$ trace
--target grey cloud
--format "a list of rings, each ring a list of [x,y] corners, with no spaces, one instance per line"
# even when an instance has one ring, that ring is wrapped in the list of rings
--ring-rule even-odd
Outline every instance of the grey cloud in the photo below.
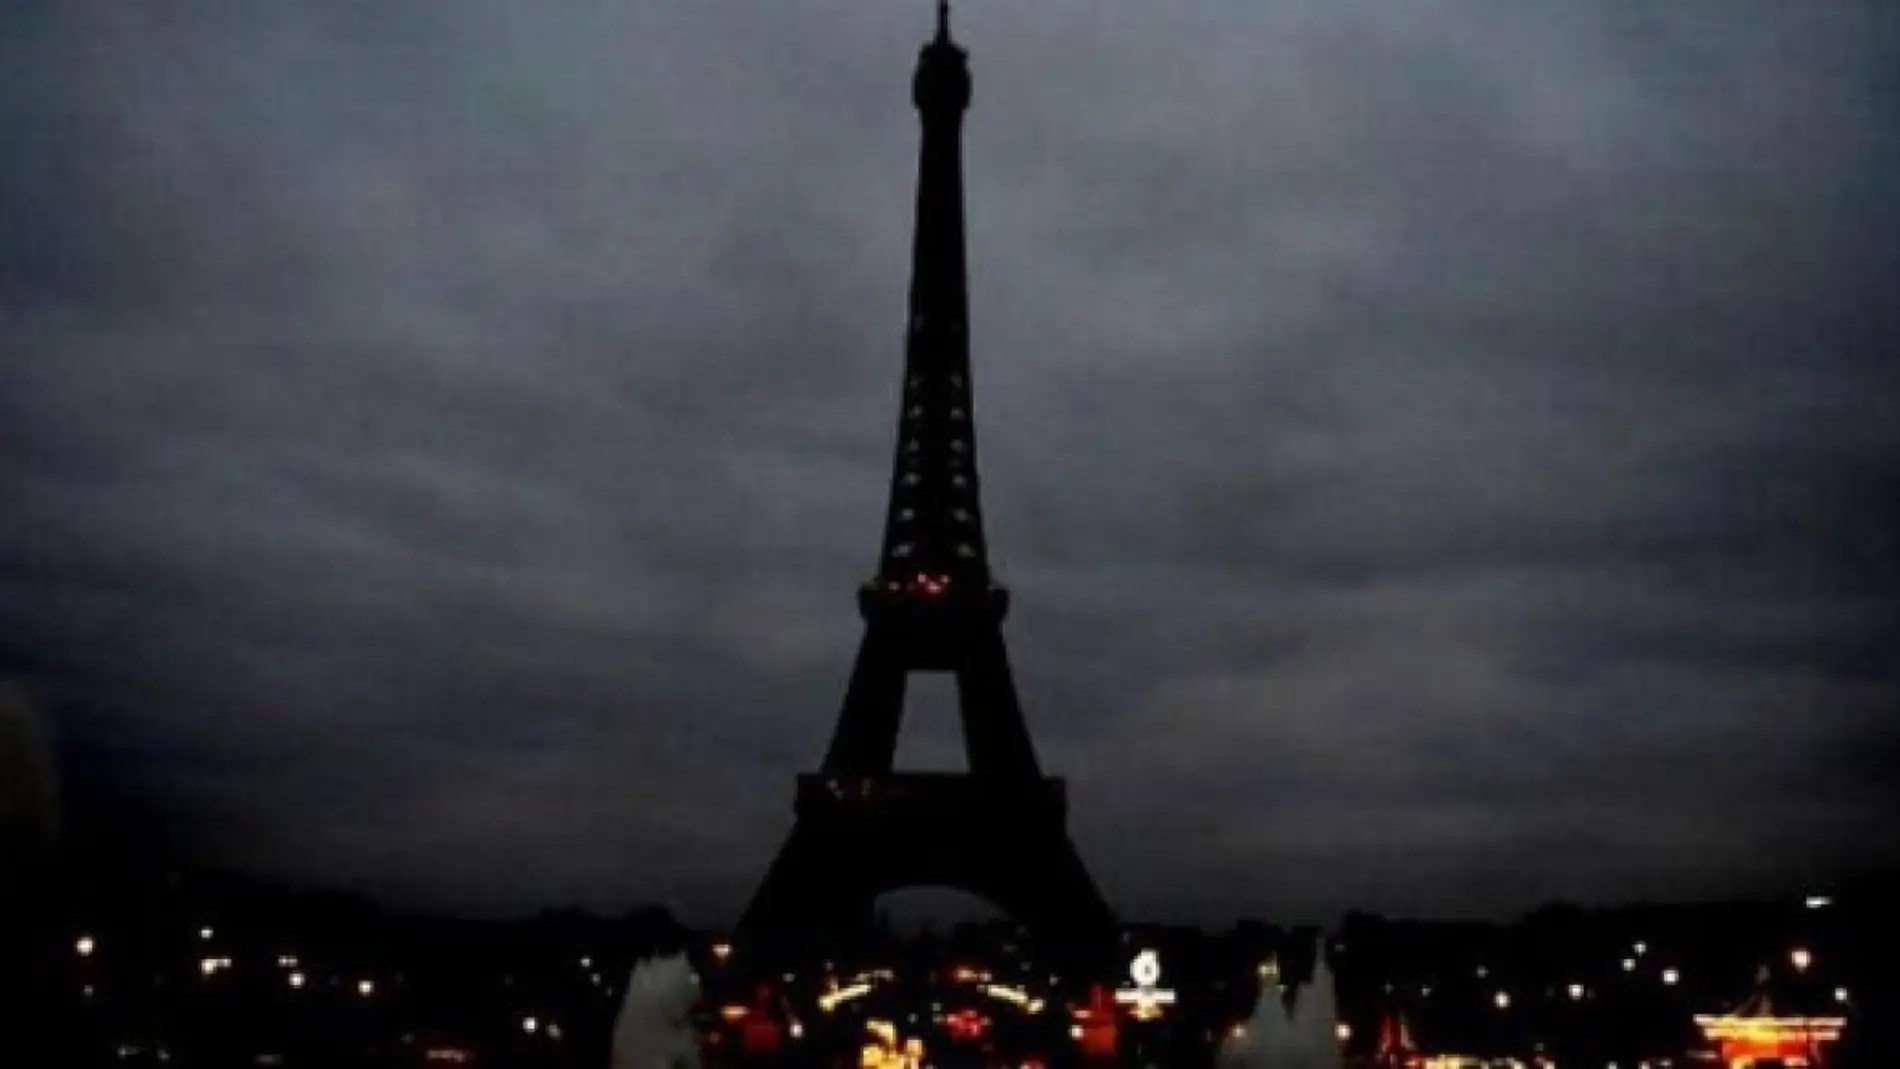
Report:
[[[996,565],[1017,592],[1011,650],[1046,764],[1073,777],[1078,836],[1112,896],[1132,911],[1322,913],[1355,903],[1467,913],[1541,899],[1756,891],[1896,861],[1876,819],[1891,810],[1900,439],[1895,411],[1895,26],[1881,5],[1610,4],[1553,12],[1493,4],[966,2],[956,16],[977,77],[966,147],[979,426]],[[896,389],[916,138],[907,82],[926,4],[577,4],[554,11],[481,1],[454,6],[11,4],[0,17],[0,505],[0,671],[24,679],[56,715],[68,790],[82,811],[164,824],[187,851],[295,877],[344,879],[402,899],[482,908],[666,898],[709,918],[732,910],[788,825],[789,780],[823,749],[857,636],[850,591],[872,563]],[[938,761],[953,741],[936,700],[910,753]]]

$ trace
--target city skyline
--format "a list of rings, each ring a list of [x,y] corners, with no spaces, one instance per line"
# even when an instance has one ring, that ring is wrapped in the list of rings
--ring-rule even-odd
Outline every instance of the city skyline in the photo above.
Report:
[[[1439,914],[1503,914],[1545,902],[1780,894],[1895,865],[1883,820],[1892,809],[1900,530],[1893,309],[1894,20],[1869,4],[1811,10],[1632,4],[1558,13],[1366,4],[1140,5],[959,3],[976,86],[965,141],[973,359],[991,560],[1016,597],[1008,631],[1028,722],[1048,770],[1069,779],[1074,840],[1123,916],[1326,918],[1350,906]],[[715,12],[597,3],[551,12],[484,4],[344,12],[309,4],[163,15],[84,7],[0,13],[8,152],[1,157],[0,291],[16,356],[0,370],[0,462],[12,524],[0,532],[0,672],[51,725],[73,827],[169,841],[182,856],[457,910],[665,901],[696,921],[732,917],[787,827],[791,779],[822,753],[858,634],[852,592],[874,569],[900,373],[916,144],[907,83],[929,4],[749,5]],[[907,717],[899,757],[934,768],[957,744],[941,691]]]

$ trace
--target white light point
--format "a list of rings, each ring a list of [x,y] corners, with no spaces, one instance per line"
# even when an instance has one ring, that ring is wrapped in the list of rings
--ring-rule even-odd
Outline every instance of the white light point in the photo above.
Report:
[[[530,1034],[534,1034],[539,1031],[540,1025],[538,1018],[531,1016],[522,1017],[521,1023],[521,1027],[524,1033]]]
[[[96,949],[96,941],[90,935],[82,935],[75,942],[75,952],[82,957],[90,957]]]
[[[1129,974],[1134,983],[1145,988],[1151,988],[1158,983],[1161,973],[1158,954],[1150,949],[1144,949],[1135,956],[1129,967]]]
[[[1508,1009],[1511,1004],[1511,998],[1508,992],[1500,991],[1494,995],[1493,1000],[1495,1006],[1501,1010]]]
[[[1813,964],[1813,955],[1808,949],[1799,947],[1792,950],[1790,954],[1790,960],[1794,968],[1798,971],[1804,972]]]

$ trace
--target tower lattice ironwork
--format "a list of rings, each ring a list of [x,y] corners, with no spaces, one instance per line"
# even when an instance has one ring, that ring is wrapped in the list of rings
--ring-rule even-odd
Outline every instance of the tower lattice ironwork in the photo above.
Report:
[[[1113,919],[1067,834],[1065,784],[1041,772],[1013,683],[1001,627],[1009,596],[991,573],[983,530],[972,408],[961,166],[961,124],[972,93],[966,53],[950,38],[947,5],[939,3],[937,35],[922,48],[912,87],[922,129],[903,389],[890,496],[877,572],[859,591],[858,604],[866,626],[840,715],[819,772],[798,779],[795,826],[739,924],[741,942],[781,950],[815,947],[867,919],[875,897],[890,888],[929,884],[961,888],[993,901],[1016,917],[1052,954],[1073,961],[1095,960],[1113,941]],[[907,680],[916,671],[954,674],[968,773],[905,773],[893,769]]]

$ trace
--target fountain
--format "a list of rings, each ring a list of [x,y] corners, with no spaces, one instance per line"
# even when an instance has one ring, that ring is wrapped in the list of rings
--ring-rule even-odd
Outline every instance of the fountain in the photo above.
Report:
[[[1294,1004],[1290,1012],[1276,978],[1264,977],[1255,1012],[1236,1034],[1223,1041],[1215,1061],[1223,1069],[1340,1069],[1342,1062],[1336,1034],[1337,1006],[1333,977],[1323,951],[1323,943],[1316,953],[1312,979],[1294,992]]]
[[[613,1031],[611,1069],[699,1069],[701,1063],[698,1038],[690,1013],[699,992],[699,980],[683,954],[644,959],[631,968]]]

